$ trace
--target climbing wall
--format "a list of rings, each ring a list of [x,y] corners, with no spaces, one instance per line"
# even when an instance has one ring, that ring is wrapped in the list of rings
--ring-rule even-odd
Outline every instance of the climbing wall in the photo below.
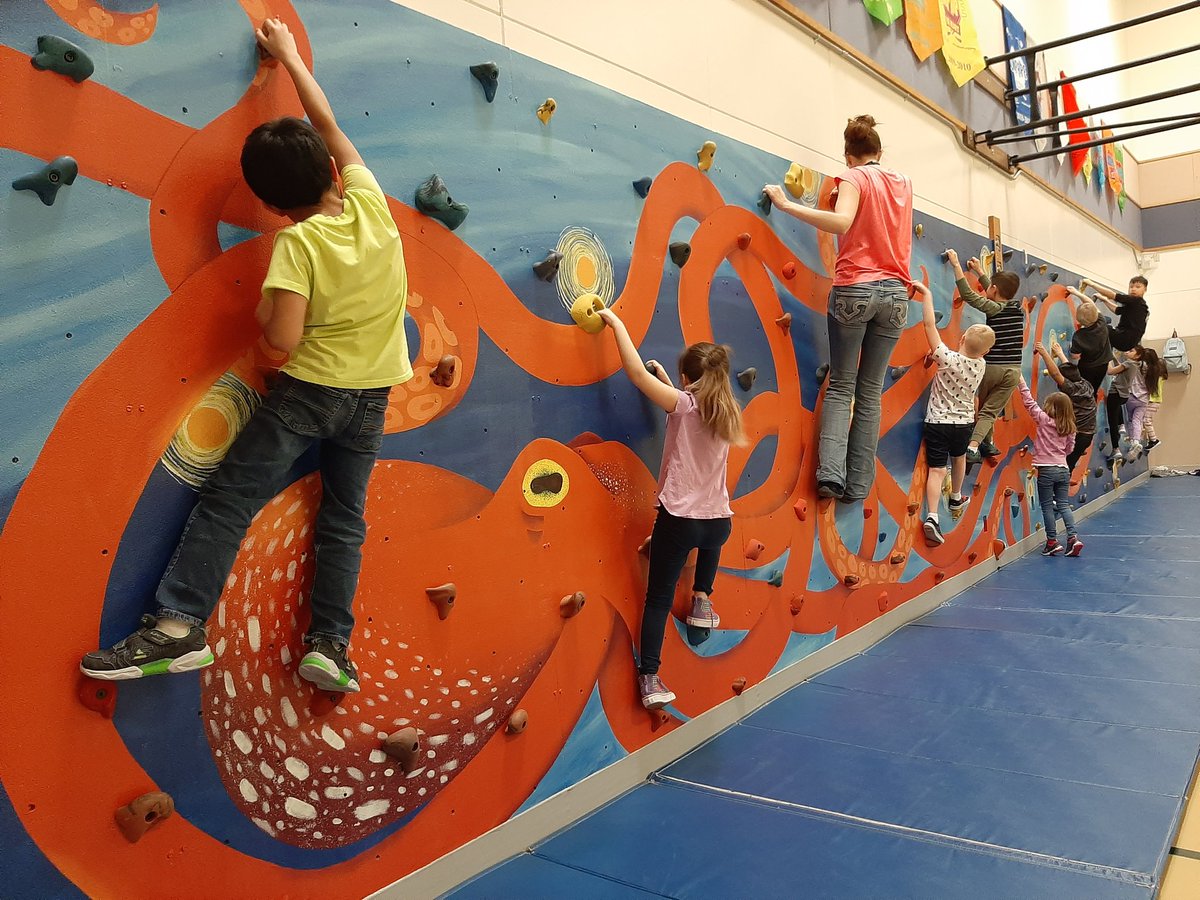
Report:
[[[925,485],[919,435],[931,370],[916,314],[895,351],[886,388],[876,489],[861,505],[818,503],[813,488],[833,242],[796,221],[755,208],[763,182],[781,180],[791,164],[382,0],[165,2],[148,10],[87,0],[9,0],[0,19],[0,172],[23,189],[0,194],[0,622],[10,689],[0,709],[0,861],[7,897],[136,896],[167,883],[173,896],[364,896],[457,846],[1010,544],[1036,527],[1027,419],[999,422],[1000,459],[968,476],[974,502],[938,549],[924,546],[917,515]],[[321,490],[311,455],[251,526],[209,631],[217,664],[199,674],[104,686],[78,678],[78,656],[129,633],[148,604],[202,482],[258,403],[280,358],[259,341],[252,315],[277,220],[242,185],[237,160],[243,136],[261,120],[301,111],[285,75],[258,62],[250,27],[266,13],[288,20],[348,132],[389,194],[410,269],[409,336],[416,378],[393,392],[379,465],[372,481],[354,650],[364,691],[346,698],[314,692],[294,674],[312,568],[311,524]],[[736,519],[715,591],[723,627],[711,633],[669,627],[663,673],[679,699],[669,711],[649,715],[636,701],[631,636],[637,633],[663,421],[622,375],[610,338],[575,327],[567,307],[591,293],[620,312],[645,357],[672,362],[686,343],[716,338],[758,377],[738,389],[752,442],[730,457]],[[986,239],[921,215],[913,273],[932,284],[948,344],[980,316],[955,300],[943,248],[978,255]],[[1025,274],[1029,346],[1074,327],[1064,284],[1078,280],[1018,251],[1007,265]],[[414,209],[414,190],[436,173],[469,214],[454,232]],[[1118,481],[1097,450],[1076,472],[1076,500],[1098,496]],[[789,183],[803,203],[827,203],[832,181],[800,166]],[[416,753],[384,754],[384,738],[409,727],[420,734]]]

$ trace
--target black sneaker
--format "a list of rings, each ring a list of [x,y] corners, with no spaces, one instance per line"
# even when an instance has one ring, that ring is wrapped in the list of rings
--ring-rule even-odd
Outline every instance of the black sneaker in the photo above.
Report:
[[[981,454],[979,449],[974,449],[968,448],[966,454],[966,458],[968,465],[977,464],[981,462]]]
[[[109,649],[102,649],[86,654],[80,663],[80,671],[88,677],[109,681],[138,679],[146,676],[197,670],[213,664],[214,657],[207,643],[205,629],[199,626],[192,626],[187,635],[181,638],[174,638],[157,628],[157,617],[148,614],[141,617],[141,628]]]
[[[996,457],[1002,455],[1002,451],[990,441],[986,441],[981,444],[979,451],[982,457]]]
[[[1145,444],[1144,448],[1147,452],[1157,446],[1160,442],[1157,438],[1148,440]]]
[[[931,517],[927,517],[923,524],[924,532],[927,544],[931,546],[937,546],[943,544],[945,540],[940,528],[938,521]]]
[[[338,645],[326,638],[319,637],[309,641],[309,649],[299,664],[298,674],[321,689],[336,692],[358,692],[360,688],[357,678],[357,670],[348,658],[348,647]]]
[[[963,494],[957,501],[952,497],[947,500],[948,507],[953,519],[957,520],[960,518],[970,502],[970,496]]]
[[[844,487],[836,482],[828,481],[819,481],[817,492],[819,497],[824,498],[841,498],[844,493]]]

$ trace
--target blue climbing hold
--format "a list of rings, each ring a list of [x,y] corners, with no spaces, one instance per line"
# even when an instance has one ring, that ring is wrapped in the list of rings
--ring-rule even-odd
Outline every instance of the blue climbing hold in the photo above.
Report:
[[[67,156],[59,156],[38,171],[14,180],[11,186],[17,190],[27,190],[35,192],[46,206],[53,205],[60,187],[73,183],[78,173],[78,166],[74,158]]]
[[[883,544],[887,537],[887,532],[880,532],[878,539],[879,544]]]
[[[762,213],[769,216],[773,205],[765,190],[760,195],[757,205]]]
[[[77,83],[85,80],[93,74],[95,66],[89,56],[82,48],[67,40],[53,35],[42,35],[37,38],[38,52],[31,57],[31,63],[36,69],[47,70],[70,77]]]
[[[471,74],[481,85],[488,103],[493,102],[498,86],[499,67],[495,62],[490,61],[473,65],[469,69]]]
[[[453,201],[443,180],[438,175],[434,174],[417,188],[415,195],[415,205],[419,211],[441,222],[453,231],[464,221],[469,211],[468,205]]]
[[[775,569],[770,572],[768,580],[768,584],[775,587],[781,587],[783,582],[783,573],[780,569]]]
[[[632,185],[636,193],[642,198],[646,198],[651,188],[653,180],[651,177],[647,176],[632,182]]]

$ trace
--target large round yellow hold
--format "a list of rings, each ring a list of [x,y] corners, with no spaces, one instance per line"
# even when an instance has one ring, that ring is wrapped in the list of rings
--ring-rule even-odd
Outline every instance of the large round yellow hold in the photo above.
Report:
[[[604,303],[597,294],[583,294],[576,299],[570,309],[570,314],[577,325],[589,334],[599,334],[605,327],[603,320],[596,313],[605,308]]]

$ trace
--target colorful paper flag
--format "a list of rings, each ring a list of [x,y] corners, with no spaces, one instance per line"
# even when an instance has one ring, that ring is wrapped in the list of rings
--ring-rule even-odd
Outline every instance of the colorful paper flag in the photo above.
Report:
[[[938,9],[938,0],[905,0],[905,25],[906,33],[913,50],[919,61],[924,61],[942,47],[943,40],[940,17]]]
[[[1094,155],[1094,167],[1096,186],[1099,194],[1103,195],[1106,179],[1104,160],[1104,148],[1101,146],[1091,148],[1091,151]]]
[[[1114,141],[1103,146],[1104,156],[1104,167],[1107,183],[1111,191],[1115,194],[1120,194],[1120,183],[1117,168],[1117,146]],[[1104,128],[1102,123],[1102,136],[1107,139],[1112,138],[1113,134],[1112,129]]]
[[[1085,188],[1091,184],[1094,161],[1091,150],[1095,148],[1088,148],[1077,151],[1072,151],[1072,155],[1077,152],[1083,155],[1083,161],[1080,167],[1082,174]]]
[[[980,47],[969,0],[939,0],[938,7],[943,38],[942,53],[953,78],[960,88],[985,68],[984,57]]]
[[[864,5],[871,16],[885,25],[890,25],[904,13],[903,0],[863,0]]]
[[[1007,64],[1009,86],[1011,90],[1025,92],[1015,94],[1012,100],[1012,109],[1017,124],[1028,124],[1032,116],[1032,98],[1028,90],[1030,83],[1030,74],[1025,56],[1019,56],[1009,60]],[[1002,14],[1005,39],[1005,49],[1007,53],[1024,50],[1027,45],[1027,36],[1024,28],[1006,7],[1002,7]]]
[[[1123,149],[1118,143],[1115,148],[1116,174],[1117,172],[1116,185],[1112,188],[1118,194],[1118,206],[1123,215],[1126,202],[1126,195],[1124,183],[1124,171],[1123,162],[1124,158]]]
[[[1078,102],[1073,84],[1065,84],[1061,86],[1062,114],[1077,114],[1079,110]],[[1090,160],[1086,148],[1070,150],[1070,154],[1072,163],[1073,175],[1078,176],[1085,165],[1085,161]],[[1073,145],[1087,142],[1092,139],[1090,133],[1085,130],[1068,136],[1068,144]],[[1072,129],[1086,129],[1086,123],[1082,117],[1076,116],[1067,120],[1067,128]],[[1060,71],[1060,78],[1066,78],[1065,73]]]

